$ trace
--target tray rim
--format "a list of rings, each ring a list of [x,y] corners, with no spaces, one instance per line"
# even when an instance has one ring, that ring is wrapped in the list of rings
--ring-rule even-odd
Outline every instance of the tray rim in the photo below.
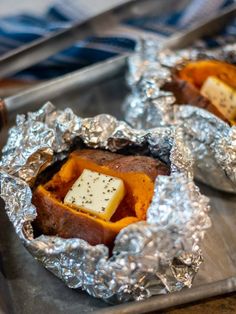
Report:
[[[197,301],[227,293],[236,292],[236,273],[235,276],[220,280],[210,283],[189,288],[185,288],[178,292],[169,293],[164,295],[159,295],[153,296],[146,300],[142,301],[134,301],[126,303],[119,305],[111,306],[112,314],[133,314],[131,313],[140,314],[150,312],[156,310],[163,310],[174,306],[186,304],[192,302]],[[99,314],[107,314],[111,313],[108,307],[104,309],[93,312]]]

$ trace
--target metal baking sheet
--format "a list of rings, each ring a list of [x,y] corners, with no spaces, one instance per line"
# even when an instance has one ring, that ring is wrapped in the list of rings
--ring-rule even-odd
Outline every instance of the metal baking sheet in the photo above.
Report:
[[[50,313],[62,313],[66,310],[71,313],[88,313],[108,307],[109,312],[112,308],[112,313],[120,313],[121,309],[125,313],[144,313],[156,309],[171,306],[170,300],[177,294],[154,297],[147,301],[133,304],[127,304],[121,308],[117,307],[117,312],[114,312],[117,306],[111,307],[103,302],[95,299],[80,291],[71,290],[65,287],[63,283],[47,271],[36,261],[30,255],[23,247],[14,232],[4,213],[4,210],[0,210],[0,221],[4,228],[0,228],[0,255],[1,283],[0,287],[4,292],[0,298],[6,302],[5,307],[12,307],[16,313],[39,313],[46,310]],[[200,298],[236,290],[236,238],[235,234],[236,216],[236,196],[218,192],[201,185],[203,193],[210,196],[212,208],[211,215],[213,226],[208,232],[204,241],[203,249],[205,261],[194,282],[194,287],[200,287],[201,294],[188,290],[188,298],[186,299],[184,291],[180,293],[174,304],[193,301],[196,297]],[[122,119],[121,104],[128,91],[125,84],[124,76],[125,72],[121,71],[108,80],[90,86],[89,90],[85,87],[79,91],[70,92],[70,94],[59,95],[51,100],[61,109],[68,105],[77,113],[83,116],[92,116],[97,113],[108,112]],[[212,287],[217,287],[216,291]]]
[[[212,210],[211,215],[213,226],[208,232],[203,243],[203,250],[205,261],[195,279],[193,288],[184,290],[180,292],[166,295],[153,297],[145,301],[114,306],[108,305],[102,301],[89,296],[80,290],[73,290],[68,288],[58,279],[46,270],[36,261],[32,257],[22,245],[16,236],[13,229],[4,212],[4,204],[0,202],[0,220],[2,227],[0,231],[0,313],[18,313],[26,314],[46,312],[54,314],[67,313],[89,313],[93,312],[108,313],[145,313],[175,305],[181,304],[224,293],[236,291],[236,237],[235,233],[236,217],[236,196],[217,191],[200,184],[201,191],[210,197]],[[51,101],[59,108],[70,106],[78,114],[82,116],[92,116],[99,113],[111,113],[122,120],[122,114],[121,105],[128,92],[125,82],[125,62],[121,62],[117,59],[115,63],[109,62],[102,72],[98,65],[97,71],[87,69],[78,81],[65,90],[58,89],[57,93],[53,93],[46,99]],[[10,99],[12,103],[28,104],[22,107],[22,111],[28,111],[28,105],[34,108],[43,104],[44,98],[34,99],[34,92],[28,92]],[[2,145],[7,136],[2,134],[0,140]],[[49,92],[45,86],[44,93],[45,98]]]

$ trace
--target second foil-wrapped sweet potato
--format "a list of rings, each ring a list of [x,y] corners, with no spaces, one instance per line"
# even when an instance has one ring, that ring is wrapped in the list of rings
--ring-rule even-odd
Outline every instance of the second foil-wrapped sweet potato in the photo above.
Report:
[[[173,71],[172,80],[164,85],[162,89],[173,92],[176,98],[176,103],[181,105],[186,104],[190,104],[206,110],[212,113],[229,124],[235,124],[236,118],[236,104],[234,100],[236,99],[236,67],[230,64],[221,61],[213,60],[200,60],[187,63],[182,69]]]

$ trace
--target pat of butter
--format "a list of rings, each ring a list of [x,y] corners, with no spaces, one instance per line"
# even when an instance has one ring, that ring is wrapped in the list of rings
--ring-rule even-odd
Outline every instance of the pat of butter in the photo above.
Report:
[[[231,87],[216,77],[210,75],[204,83],[201,89],[201,94],[210,100],[215,107],[229,120],[234,120],[236,117],[236,90]]]
[[[65,204],[70,205],[83,211],[92,214],[105,220],[108,222],[118,207],[125,194],[125,190],[123,181],[121,179],[85,169],[80,176],[73,185],[65,197],[64,202]]]

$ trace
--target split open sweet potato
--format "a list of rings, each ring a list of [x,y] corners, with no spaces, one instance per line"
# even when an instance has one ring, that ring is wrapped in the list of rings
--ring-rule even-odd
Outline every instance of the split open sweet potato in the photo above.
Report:
[[[200,60],[187,63],[182,69],[177,71],[173,71],[172,80],[171,82],[167,82],[163,87],[164,90],[171,91],[175,95],[176,99],[176,104],[184,105],[185,104],[190,104],[206,110],[212,113],[217,116],[221,119],[229,124],[235,123],[226,118],[214,104],[200,93],[200,89],[208,77],[215,77],[219,79],[231,87],[236,89],[236,66],[221,61],[213,60]]]
[[[228,119],[205,97],[201,95],[199,89],[198,89],[192,84],[184,80],[179,78],[177,75],[173,75],[172,80],[172,81],[166,83],[164,87],[163,88],[167,91],[171,91],[174,95],[176,99],[176,104],[181,105],[186,105],[191,104],[189,105],[195,106],[208,111],[215,115],[227,123],[229,123]]]
[[[104,151],[98,150],[83,149],[72,153],[66,162],[50,181],[43,185],[39,185],[33,193],[33,203],[36,207],[37,211],[37,217],[35,223],[35,227],[42,233],[46,235],[57,235],[66,238],[71,238],[75,237],[83,239],[93,245],[100,244],[111,246],[117,233],[123,228],[136,221],[145,220],[146,216],[146,212],[152,200],[154,189],[154,180],[158,174],[169,175],[169,168],[161,162],[150,157],[142,156],[125,156]],[[67,205],[63,203],[64,197],[73,184],[80,175],[84,169],[87,169],[122,179],[124,183],[126,192],[125,196],[114,214],[108,222]]]

